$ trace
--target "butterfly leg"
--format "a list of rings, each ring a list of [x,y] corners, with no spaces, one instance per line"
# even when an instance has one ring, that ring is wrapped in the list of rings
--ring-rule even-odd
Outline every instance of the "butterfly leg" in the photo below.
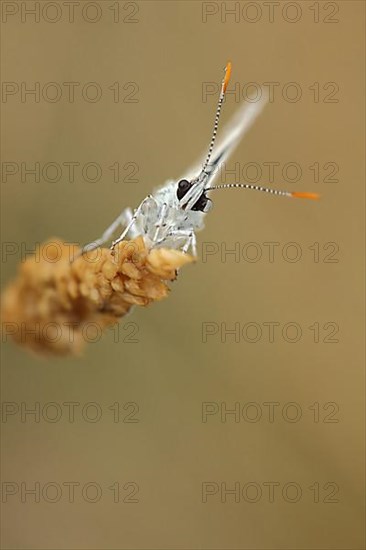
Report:
[[[167,203],[163,203],[161,207],[161,210],[158,221],[156,225],[156,229],[155,233],[153,237],[153,243],[159,242],[158,241],[158,237],[161,229],[164,225],[165,217],[166,219],[167,207]]]
[[[130,221],[132,217],[132,213],[130,208],[125,208],[121,213],[113,222],[103,233],[102,236],[84,246],[82,249],[74,258],[75,259],[84,253],[92,251],[103,245],[105,243],[110,240],[113,235],[119,226],[123,225],[127,225]]]
[[[197,256],[196,236],[195,235],[194,230],[190,231],[187,237],[187,239],[183,247],[182,248],[182,252],[187,253],[191,246],[192,250],[193,256]]]
[[[181,241],[180,245],[173,247],[180,250],[184,253],[187,253],[190,248],[192,249],[192,253],[196,258],[197,254],[197,249],[196,236],[193,230],[171,230],[166,237],[160,240],[162,243],[165,239],[172,240],[177,242]]]
[[[142,209],[145,204],[153,198],[151,195],[148,195],[140,204],[130,219],[129,222],[124,230],[118,239],[112,242],[111,249],[113,251],[116,245],[125,239],[126,236],[135,223],[140,214]]]

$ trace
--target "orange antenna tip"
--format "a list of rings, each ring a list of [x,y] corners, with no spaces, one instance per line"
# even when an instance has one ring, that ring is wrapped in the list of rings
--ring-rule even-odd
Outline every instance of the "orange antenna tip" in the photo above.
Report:
[[[226,66],[225,69],[225,74],[223,82],[223,91],[225,94],[231,76],[231,72],[232,66],[230,61],[229,61]]]
[[[321,197],[320,196],[318,193],[302,192],[293,192],[292,191],[291,196],[297,198],[301,198],[313,200],[317,200]]]

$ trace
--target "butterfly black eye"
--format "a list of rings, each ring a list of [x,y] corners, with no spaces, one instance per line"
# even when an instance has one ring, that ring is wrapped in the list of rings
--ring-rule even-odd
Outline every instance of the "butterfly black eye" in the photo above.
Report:
[[[187,180],[180,180],[178,184],[177,195],[178,200],[181,200],[187,192],[191,187],[192,184]]]
[[[205,213],[209,211],[211,206],[212,202],[205,194],[206,193],[202,193],[202,194],[195,204],[191,207],[193,211],[198,211],[203,212]]]

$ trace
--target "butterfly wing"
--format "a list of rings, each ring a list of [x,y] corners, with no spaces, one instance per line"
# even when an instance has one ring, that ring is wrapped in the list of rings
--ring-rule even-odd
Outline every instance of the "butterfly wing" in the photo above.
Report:
[[[233,152],[241,140],[251,127],[263,109],[267,102],[267,98],[263,92],[261,100],[254,102],[245,102],[237,111],[225,126],[222,135],[217,144],[212,155],[211,160],[205,171],[209,176],[206,182],[206,187],[210,187],[218,174],[221,163],[226,161]],[[200,164],[198,163],[184,174],[184,178],[190,180],[195,178],[200,172],[202,168],[202,159]]]

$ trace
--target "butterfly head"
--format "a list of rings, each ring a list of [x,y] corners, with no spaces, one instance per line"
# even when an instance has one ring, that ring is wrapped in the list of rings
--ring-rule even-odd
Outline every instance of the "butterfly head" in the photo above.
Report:
[[[180,207],[185,210],[199,211],[205,213],[206,213],[212,208],[212,201],[207,197],[203,181],[190,181],[183,179],[178,182],[177,189],[177,197]]]

